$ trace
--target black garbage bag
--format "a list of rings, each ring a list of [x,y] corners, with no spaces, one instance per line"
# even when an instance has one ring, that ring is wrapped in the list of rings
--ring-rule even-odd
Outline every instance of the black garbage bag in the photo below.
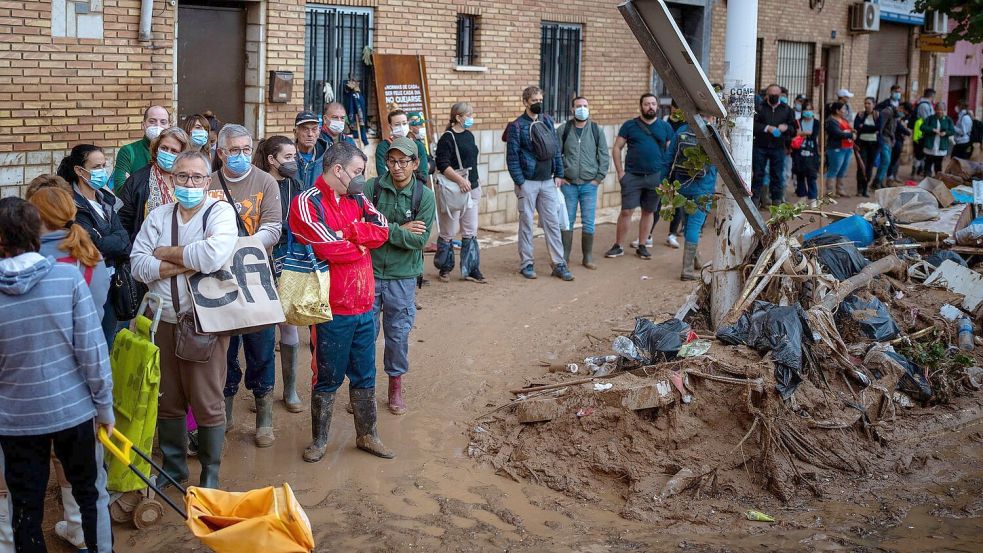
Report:
[[[914,363],[905,357],[895,352],[887,351],[884,353],[899,365],[905,369],[905,374],[898,380],[897,389],[903,392],[913,399],[923,403],[928,401],[932,396],[932,389],[930,384],[926,379],[924,375],[924,371]]]
[[[690,329],[690,325],[678,319],[674,318],[657,324],[646,318],[637,318],[635,328],[630,337],[637,348],[645,363],[651,363],[664,360],[670,360],[675,358],[682,346]]]
[[[805,312],[799,304],[788,306],[779,306],[763,301],[755,301],[750,312],[745,312],[735,325],[721,327],[716,334],[717,338],[730,345],[748,345],[763,354],[771,351],[775,366],[776,388],[784,400],[794,392],[801,380],[801,371],[803,363],[803,347],[812,341],[812,332]]]
[[[964,258],[957,253],[947,250],[937,250],[937,251],[925,257],[924,261],[937,268],[946,260],[950,260],[968,268],[968,264],[964,259]]]
[[[868,300],[854,294],[849,296],[841,303],[837,316],[841,321],[848,317],[859,326],[863,335],[870,339],[880,342],[894,339],[899,335],[900,331],[887,308],[878,298],[870,295]]]
[[[859,251],[854,243],[849,239],[841,235],[833,234],[823,234],[805,242],[803,248],[810,248],[822,246],[815,251],[820,262],[838,281],[843,281],[859,273],[869,262]]]

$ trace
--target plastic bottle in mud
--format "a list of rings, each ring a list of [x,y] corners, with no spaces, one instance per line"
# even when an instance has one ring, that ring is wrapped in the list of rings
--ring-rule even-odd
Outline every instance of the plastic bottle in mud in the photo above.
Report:
[[[957,323],[959,348],[964,351],[973,351],[974,347],[973,324],[969,318],[962,316]]]
[[[612,363],[618,360],[618,355],[609,355],[607,356],[593,356],[585,358],[584,362],[587,364],[592,365],[600,366],[606,363]]]

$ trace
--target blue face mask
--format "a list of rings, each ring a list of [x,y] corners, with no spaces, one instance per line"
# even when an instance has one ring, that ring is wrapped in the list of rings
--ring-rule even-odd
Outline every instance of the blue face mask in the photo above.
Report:
[[[158,166],[165,171],[169,172],[172,170],[174,162],[177,156],[173,153],[161,150],[158,150],[156,158]]]
[[[788,104],[788,98],[784,96],[783,96],[778,100],[783,104]]]
[[[463,122],[462,125],[465,129],[468,129],[472,127],[474,123],[474,121],[473,117],[466,117]]]
[[[580,121],[586,121],[589,117],[589,110],[587,106],[576,107],[574,112],[575,114],[575,118]]]
[[[813,111],[805,111],[802,113],[802,117],[807,119],[811,119],[815,116]]]
[[[187,209],[191,209],[199,205],[205,199],[205,190],[201,188],[189,188],[180,186],[176,186],[174,190],[175,197],[181,206]]]
[[[896,101],[900,101],[901,97],[901,93],[892,93],[891,96],[892,99]]]
[[[201,129],[196,129],[191,131],[190,137],[192,144],[196,147],[200,148],[208,142],[209,135],[208,131]]]
[[[95,190],[103,189],[108,184],[110,176],[108,170],[104,168],[97,168],[89,171],[89,177],[88,182],[89,186]]]
[[[227,157],[225,164],[232,173],[236,175],[243,175],[249,170],[250,164],[250,159],[244,154],[239,154],[241,155]]]

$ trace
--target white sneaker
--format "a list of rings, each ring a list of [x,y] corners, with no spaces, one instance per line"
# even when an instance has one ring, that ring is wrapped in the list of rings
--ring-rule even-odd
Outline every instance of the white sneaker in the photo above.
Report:
[[[639,240],[636,239],[631,241],[630,246],[632,248],[637,248],[639,244]]]
[[[666,240],[666,244],[670,247],[674,249],[679,249],[680,245],[677,238],[675,234],[669,234]]]
[[[653,247],[653,239],[651,235],[649,235],[646,240],[645,244],[647,245],[645,246],[650,248]]]

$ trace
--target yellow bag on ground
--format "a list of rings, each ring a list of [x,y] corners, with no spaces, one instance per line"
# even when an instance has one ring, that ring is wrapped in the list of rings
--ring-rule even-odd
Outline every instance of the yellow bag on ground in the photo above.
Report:
[[[310,553],[315,547],[310,521],[288,485],[284,483],[283,487],[272,487],[246,492],[226,492],[219,490],[194,487],[189,487],[185,497],[188,517],[187,524],[192,533],[205,545],[217,553],[240,553],[246,551],[269,553]]]

